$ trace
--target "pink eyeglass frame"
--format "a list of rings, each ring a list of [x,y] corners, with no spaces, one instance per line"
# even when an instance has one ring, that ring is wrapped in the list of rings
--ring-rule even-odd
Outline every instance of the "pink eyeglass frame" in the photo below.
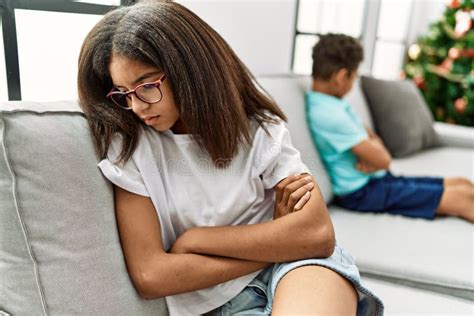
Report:
[[[114,91],[115,87],[111,89],[111,90],[106,96],[106,98],[108,98],[113,101],[112,102],[118,106],[123,109],[129,110],[133,109],[131,107],[125,108],[121,105],[116,102],[113,98],[113,95],[122,95],[130,99],[132,98],[129,95],[133,93],[139,99],[144,102],[149,103],[156,103],[161,101],[163,96],[163,93],[160,88],[161,85],[166,78],[166,74],[163,74],[159,79],[153,82],[149,82],[143,83],[137,86],[133,89],[128,91],[123,92],[119,91]],[[160,92],[161,96],[159,100],[152,102],[150,102],[147,100],[142,99],[136,92],[136,90],[145,85],[154,85]]]

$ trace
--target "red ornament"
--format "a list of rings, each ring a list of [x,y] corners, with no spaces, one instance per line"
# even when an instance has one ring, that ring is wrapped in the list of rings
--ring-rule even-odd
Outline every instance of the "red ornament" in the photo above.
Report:
[[[466,108],[468,103],[465,97],[461,98],[459,98],[455,100],[454,105],[455,108],[458,113],[463,114]]]
[[[465,48],[467,49],[460,50],[460,55],[466,57],[473,59],[474,59],[474,49],[469,48]]]
[[[426,83],[423,76],[417,75],[416,74],[413,78],[413,80],[416,85],[419,89],[424,89],[426,87]]]
[[[461,5],[459,0],[452,0],[449,6],[450,8],[455,9],[459,8],[460,6]]]

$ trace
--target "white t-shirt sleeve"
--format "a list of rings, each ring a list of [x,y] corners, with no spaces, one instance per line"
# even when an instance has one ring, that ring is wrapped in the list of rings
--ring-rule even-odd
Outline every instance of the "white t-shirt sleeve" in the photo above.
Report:
[[[104,176],[110,181],[116,185],[130,192],[140,195],[149,197],[150,195],[147,190],[142,177],[137,167],[132,158],[131,158],[123,165],[114,164],[118,159],[122,145],[122,138],[120,134],[116,133],[113,138],[108,150],[107,158],[100,161],[98,165]]]
[[[271,189],[280,181],[289,176],[304,173],[310,173],[309,169],[302,161],[299,151],[292,145],[290,134],[285,122],[280,120],[279,124],[266,124],[269,135],[260,127],[257,133],[256,146],[258,146],[256,161],[255,166],[261,178],[265,189]]]

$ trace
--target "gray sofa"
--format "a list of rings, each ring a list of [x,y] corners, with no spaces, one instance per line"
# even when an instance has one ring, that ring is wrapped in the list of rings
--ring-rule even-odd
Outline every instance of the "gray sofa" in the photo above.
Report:
[[[144,300],[137,295],[126,269],[115,220],[112,185],[99,171],[86,120],[75,100],[60,102],[2,102],[0,106],[0,312],[19,315],[63,315],[67,314],[134,315],[167,315],[164,299]],[[386,314],[405,313],[471,314],[474,295],[473,264],[473,225],[454,218],[446,218],[429,221],[394,216],[356,213],[330,206],[338,242],[353,254],[363,276],[363,281],[385,301]],[[309,135],[304,118],[304,92],[309,84],[309,78],[289,75],[258,77],[263,87],[277,100],[289,117],[289,126],[294,144],[301,152],[303,159],[316,177],[328,204],[332,198],[329,180]],[[393,163],[393,173],[461,175],[473,178],[473,162],[474,154],[473,129],[435,124],[444,145]],[[356,89],[349,97],[367,124],[372,125],[362,93]]]

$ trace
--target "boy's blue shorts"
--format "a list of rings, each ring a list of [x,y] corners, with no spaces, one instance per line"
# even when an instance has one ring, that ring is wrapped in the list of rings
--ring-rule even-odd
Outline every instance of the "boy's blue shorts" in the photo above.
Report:
[[[358,190],[349,194],[335,197],[335,203],[340,206],[351,210],[375,212],[384,212],[413,217],[419,217],[429,219],[433,219],[440,202],[441,197],[444,190],[443,178],[437,177],[411,177],[393,176],[389,171],[385,176],[380,178],[372,178],[365,186]]]

